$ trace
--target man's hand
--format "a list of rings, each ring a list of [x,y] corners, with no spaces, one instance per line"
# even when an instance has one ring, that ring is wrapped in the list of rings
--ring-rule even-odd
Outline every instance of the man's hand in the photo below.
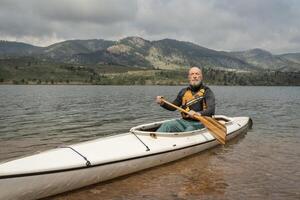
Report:
[[[195,116],[201,116],[201,114],[192,110],[191,109],[188,113],[188,115],[192,118]]]
[[[161,106],[163,104],[163,100],[162,102],[163,96],[157,96],[156,99],[156,103],[160,104]]]

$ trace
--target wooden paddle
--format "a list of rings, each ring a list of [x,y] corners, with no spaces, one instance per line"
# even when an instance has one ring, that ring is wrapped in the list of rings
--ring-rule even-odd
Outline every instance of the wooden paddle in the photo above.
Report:
[[[226,143],[226,137],[227,131],[226,126],[222,124],[216,120],[210,117],[206,116],[194,115],[193,117],[201,122],[210,132],[217,140],[219,143],[224,144]],[[173,104],[169,102],[162,98],[162,102],[166,104],[175,108],[181,112],[188,114],[188,111],[184,110],[184,109]]]

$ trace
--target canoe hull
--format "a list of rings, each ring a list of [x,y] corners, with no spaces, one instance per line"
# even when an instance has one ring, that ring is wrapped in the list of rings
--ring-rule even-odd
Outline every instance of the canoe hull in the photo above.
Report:
[[[53,195],[72,190],[121,176],[166,163],[191,155],[217,145],[216,141],[202,145],[192,147],[172,152],[134,159],[126,161],[99,166],[86,168],[75,170],[49,174],[45,174],[26,177],[12,178],[1,181],[0,188],[7,188],[7,190],[1,192],[1,199],[35,199]]]
[[[5,178],[5,176],[0,177],[0,199],[20,199],[24,200],[29,199],[36,199],[45,197],[80,188],[89,185],[101,182],[128,174],[159,165],[180,159],[218,145],[217,140],[208,140],[206,142],[184,146],[163,151],[159,151],[151,153],[151,151],[134,157],[121,159],[92,165],[60,170],[56,170],[49,172],[41,172],[19,175],[10,175]],[[246,131],[248,127],[248,122],[236,130],[231,132],[227,137],[228,140]]]

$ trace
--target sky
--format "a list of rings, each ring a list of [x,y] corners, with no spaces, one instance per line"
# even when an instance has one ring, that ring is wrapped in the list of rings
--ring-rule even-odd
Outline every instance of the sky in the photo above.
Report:
[[[222,51],[242,51],[255,48],[262,48],[275,54],[300,52],[300,0],[295,0],[0,0],[0,40],[5,40],[23,42],[39,46],[46,46],[61,41],[75,39],[95,39],[118,40],[130,36],[137,36],[149,40],[159,40],[167,38],[192,42],[201,46]]]

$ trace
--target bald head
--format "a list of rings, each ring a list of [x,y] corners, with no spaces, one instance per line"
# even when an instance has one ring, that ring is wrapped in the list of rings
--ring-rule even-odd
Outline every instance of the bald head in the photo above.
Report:
[[[189,70],[189,74],[193,72],[203,73],[202,72],[202,70],[200,68],[196,67],[191,67]]]
[[[193,86],[199,86],[201,83],[203,78],[202,74],[202,70],[200,68],[196,67],[191,67],[189,71],[188,77],[190,85]]]

